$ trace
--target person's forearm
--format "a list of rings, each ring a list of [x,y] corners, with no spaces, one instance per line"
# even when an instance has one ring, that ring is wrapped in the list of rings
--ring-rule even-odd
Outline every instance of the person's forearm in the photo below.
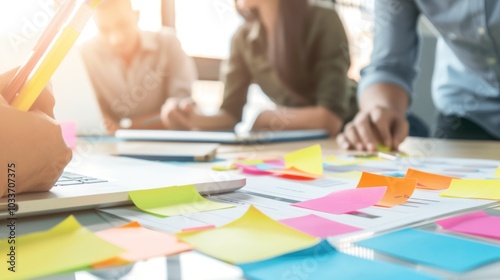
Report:
[[[223,110],[220,111],[214,115],[206,115],[199,113],[195,113],[192,119],[195,130],[215,131],[219,131],[234,130],[235,126],[238,122],[234,117]]]
[[[369,111],[376,107],[380,107],[387,108],[393,110],[398,113],[405,114],[407,110],[409,103],[409,97],[407,93],[400,87],[396,85],[387,83],[381,83],[372,85],[365,89],[362,93],[359,99],[359,105],[361,111]]]
[[[325,129],[334,137],[341,129],[343,122],[339,117],[324,107],[316,106],[317,107],[294,108],[286,107],[282,107],[275,110],[270,110],[262,112],[257,118],[253,126],[252,130],[284,130],[307,129]]]

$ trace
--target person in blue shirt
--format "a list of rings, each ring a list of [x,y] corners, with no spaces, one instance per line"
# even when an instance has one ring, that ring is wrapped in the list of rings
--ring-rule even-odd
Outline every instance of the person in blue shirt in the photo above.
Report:
[[[354,120],[346,125],[342,134],[337,137],[337,141],[341,148],[374,151],[378,143],[396,149],[408,134],[409,126],[406,115],[411,99],[414,81],[417,74],[416,61],[419,48],[419,37],[417,33],[418,16],[425,15],[439,33],[435,59],[435,65],[432,88],[433,99],[439,113],[433,137],[459,139],[500,140],[500,1],[490,0],[443,0],[437,1],[415,0],[376,0],[375,5],[375,29],[374,48],[370,65],[362,70],[358,93],[359,111]]]

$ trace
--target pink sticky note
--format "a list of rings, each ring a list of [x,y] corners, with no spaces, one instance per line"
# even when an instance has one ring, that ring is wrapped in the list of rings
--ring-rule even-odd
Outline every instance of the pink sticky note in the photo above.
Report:
[[[75,148],[77,141],[77,131],[76,122],[74,121],[61,121],[60,124],[63,138],[67,145],[71,148]]]
[[[436,223],[445,229],[451,231],[468,234],[492,238],[500,239],[500,216],[491,216],[482,211],[472,213],[450,218],[437,221]]]
[[[355,227],[329,220],[325,218],[311,214],[304,216],[280,220],[279,222],[298,230],[313,236],[321,238],[343,234],[361,230],[360,228]]]
[[[371,188],[360,188],[337,191],[320,198],[310,200],[293,204],[291,205],[294,206],[299,207],[332,214],[343,214],[372,206],[379,202],[385,194],[387,187],[373,187]]]
[[[284,168],[285,167],[285,163],[283,159],[282,161],[281,159],[279,160],[264,160],[264,163],[275,166]]]
[[[258,169],[256,166],[251,166],[235,163],[235,167],[236,166],[241,169],[243,173],[251,175],[268,175],[273,173],[266,171]]]
[[[118,263],[143,260],[154,257],[161,256],[166,256],[188,251],[193,247],[179,241],[176,237],[160,232],[148,229],[143,227],[137,222],[133,222],[123,226],[109,229],[97,232],[96,235],[109,242],[126,250],[126,252],[121,255],[116,259],[111,259],[95,265],[97,267],[111,265]]]
[[[199,231],[209,229],[215,228],[215,226],[213,225],[205,225],[207,226],[202,226],[187,228],[182,229],[182,232]]]

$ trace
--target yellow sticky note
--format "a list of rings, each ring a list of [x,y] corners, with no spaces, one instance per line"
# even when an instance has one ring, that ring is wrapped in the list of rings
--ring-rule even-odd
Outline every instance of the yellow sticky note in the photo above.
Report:
[[[241,159],[243,160],[239,160],[236,162],[244,164],[245,165],[255,165],[264,163],[264,160],[260,159]]]
[[[323,164],[321,146],[318,144],[313,146],[303,149],[292,152],[284,156],[286,169],[294,168],[303,172],[318,175],[323,175]]]
[[[127,251],[115,258],[93,265],[93,267],[109,266],[111,265],[127,263],[135,261],[145,260],[154,257],[171,255],[191,250],[192,246],[178,241],[176,237],[167,234],[142,227],[138,222],[133,222],[123,226],[102,231],[96,233],[97,236],[109,242],[126,250]]]
[[[500,168],[499,166],[496,170],[495,174],[495,178],[500,178]]]
[[[484,180],[462,179],[453,179],[448,189],[444,192],[440,193],[440,196],[452,197],[465,198],[488,199],[493,200],[500,200],[500,182],[497,180]]]
[[[15,243],[9,243],[9,239],[4,239],[0,240],[0,254],[4,260],[0,262],[0,279],[30,279],[49,275],[62,272],[67,272],[89,268],[91,264],[113,258],[123,253],[122,249],[103,240],[79,224],[77,220],[71,216],[51,229],[44,231],[17,237]],[[11,246],[15,246],[15,257],[10,257],[7,255],[12,254]],[[11,265],[15,265],[15,273],[8,270]],[[5,262],[9,258],[15,260],[15,263]]]
[[[194,232],[188,232],[176,233],[181,240],[193,245],[199,251],[221,260],[232,263],[239,263],[252,262],[270,258],[290,252],[306,248],[318,243],[318,239],[306,234],[286,226],[272,219],[264,214],[254,207],[250,206],[247,212],[240,218],[228,224],[218,228]]]
[[[163,188],[143,190],[129,192],[129,195],[135,205],[140,209],[148,213],[163,216],[173,216],[208,211],[233,207],[235,206],[223,203],[219,203],[208,200],[201,196],[193,185],[187,186],[176,186]]]

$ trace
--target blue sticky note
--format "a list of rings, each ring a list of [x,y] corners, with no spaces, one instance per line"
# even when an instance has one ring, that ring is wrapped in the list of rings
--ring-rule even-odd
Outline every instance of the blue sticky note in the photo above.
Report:
[[[439,279],[439,278],[424,274],[402,266],[383,262],[373,261],[352,256],[339,252],[334,248],[325,240],[312,247],[267,260],[251,263],[239,264],[239,267],[243,270],[245,278],[263,280],[288,279],[340,280],[355,279],[396,280]]]
[[[402,230],[359,242],[358,245],[369,248],[379,252],[420,264],[428,265],[459,273],[468,271],[480,266],[500,259],[500,247],[494,245],[441,234],[432,233],[427,231],[411,229]]]
[[[260,163],[262,164],[258,164],[254,165],[256,168],[262,171],[273,170],[279,170],[284,168],[281,168],[275,165],[265,164],[267,163]]]

